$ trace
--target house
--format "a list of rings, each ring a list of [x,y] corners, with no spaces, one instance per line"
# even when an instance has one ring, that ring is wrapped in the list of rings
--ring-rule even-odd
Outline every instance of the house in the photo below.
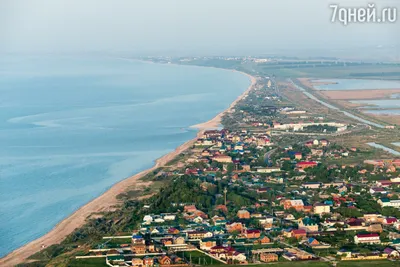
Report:
[[[172,263],[172,262],[171,258],[165,255],[163,256],[160,258],[159,258],[158,262],[159,260],[160,265],[171,265]]]
[[[148,257],[144,257],[146,258],[143,258],[143,266],[149,267],[154,265],[154,262],[153,258]]]
[[[172,227],[173,228],[169,228],[168,231],[169,234],[174,234],[175,235],[180,233],[181,232],[177,229]]]
[[[329,141],[325,139],[320,139],[322,140],[319,140],[320,145],[324,147],[328,145],[329,143]]]
[[[181,236],[176,236],[178,237],[174,237],[173,240],[173,244],[185,244],[185,238]]]
[[[302,158],[302,153],[298,152],[294,153],[294,158],[297,160],[301,160]]]
[[[152,223],[153,221],[153,217],[150,215],[145,215],[143,218],[143,224],[147,224],[148,225]]]
[[[227,257],[226,257],[229,261],[229,259],[234,261],[238,261],[240,263],[244,264],[248,263],[246,261],[246,255],[243,253],[236,251],[231,251],[227,253]]]
[[[231,222],[233,223],[228,223],[226,224],[226,228],[229,233],[236,232],[234,231],[242,232],[243,228],[243,226],[241,222]]]
[[[133,244],[145,244],[145,242],[144,238],[140,235],[132,235],[131,242]]]
[[[314,213],[316,214],[323,215],[321,214],[326,214],[330,213],[330,206],[326,204],[320,203],[315,203],[313,209]]]
[[[230,156],[224,155],[217,155],[213,157],[212,160],[217,162],[224,163],[232,163],[232,158]]]
[[[258,167],[257,170],[257,172],[262,173],[267,173],[280,172],[281,170],[280,168],[276,167]]]
[[[374,188],[370,188],[370,193],[373,194],[379,194],[377,193],[383,194],[387,194],[387,192],[384,188],[376,187],[372,187]]]
[[[285,210],[292,208],[297,209],[295,210],[300,211],[304,210],[304,205],[303,200],[299,199],[295,200],[285,200],[283,201],[283,205]]]
[[[399,208],[400,206],[400,200],[391,200],[387,198],[382,198],[377,201],[379,205],[380,204],[383,207],[394,207]]]
[[[172,221],[176,219],[176,215],[174,214],[165,214],[163,217],[164,220],[167,221]]]
[[[204,231],[191,231],[186,233],[189,240],[190,239],[198,239],[209,238],[213,236],[213,234],[212,232]]]
[[[290,231],[288,237],[293,237],[298,239],[303,238],[305,238],[307,234],[305,229],[294,229]]]
[[[317,189],[321,187],[321,183],[317,182],[306,182],[308,183],[304,183],[302,186],[303,188],[310,189]]]
[[[317,232],[318,230],[318,224],[313,220],[307,217],[303,219],[300,219],[298,223],[299,229],[303,229],[307,231],[308,232]]]
[[[201,250],[210,251],[213,246],[214,248],[217,244],[216,239],[209,238],[205,238],[205,239],[200,240],[200,248]]]
[[[131,247],[132,252],[136,254],[145,254],[146,252],[146,245],[144,244],[133,244]]]
[[[379,234],[375,233],[369,233],[367,234],[357,234],[354,236],[354,240],[355,244],[379,244],[381,243]]]
[[[262,235],[253,243],[258,244],[267,244],[271,243],[271,239],[268,237],[264,235]]]
[[[397,222],[397,218],[392,217],[388,217],[384,219],[383,220],[383,224],[387,225],[391,225]]]
[[[274,262],[278,261],[278,255],[274,253],[261,253],[260,256],[260,261],[263,262]]]
[[[320,245],[320,242],[316,239],[312,237],[308,239],[307,242],[309,245],[310,246],[316,246]]]
[[[313,161],[305,161],[301,162],[298,162],[296,165],[297,168],[301,170],[303,170],[307,168],[310,168],[315,167],[319,164],[317,162]]]
[[[136,266],[138,267],[143,265],[143,260],[139,258],[132,258],[132,265],[130,266]]]
[[[392,248],[388,247],[384,249],[383,253],[388,255],[389,258],[398,258],[400,257],[400,253],[396,250]]]
[[[241,219],[250,219],[250,213],[246,210],[239,210],[237,213],[237,217]]]
[[[246,229],[244,233],[245,237],[251,239],[259,238],[261,234],[261,231],[256,229]]]

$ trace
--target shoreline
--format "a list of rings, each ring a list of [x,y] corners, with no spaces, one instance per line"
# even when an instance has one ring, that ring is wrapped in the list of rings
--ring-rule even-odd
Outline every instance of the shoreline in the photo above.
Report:
[[[111,209],[120,202],[116,197],[127,190],[128,188],[133,186],[137,187],[150,184],[147,182],[140,181],[141,178],[158,168],[165,166],[170,161],[175,158],[184,151],[190,148],[203,134],[207,129],[214,129],[220,126],[222,117],[233,109],[237,103],[241,100],[254,88],[257,79],[252,75],[236,70],[231,70],[246,75],[250,80],[250,84],[247,89],[232,102],[228,108],[218,114],[213,118],[206,122],[191,126],[190,128],[198,129],[196,137],[187,141],[178,147],[173,151],[155,160],[155,164],[150,168],[142,171],[132,176],[122,180],[111,186],[108,190],[84,205],[54,226],[51,230],[40,237],[12,251],[0,259],[0,266],[13,266],[24,262],[27,258],[43,249],[55,244],[59,244],[61,242],[76,229],[85,224],[87,218],[94,213],[106,211]]]

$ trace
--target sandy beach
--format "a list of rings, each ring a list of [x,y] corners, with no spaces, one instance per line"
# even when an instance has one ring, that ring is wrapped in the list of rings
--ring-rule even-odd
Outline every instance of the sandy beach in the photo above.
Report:
[[[30,256],[42,250],[43,246],[47,247],[61,242],[76,229],[85,224],[87,218],[94,213],[110,210],[120,203],[115,197],[124,192],[129,188],[142,188],[149,185],[149,182],[143,182],[139,180],[150,172],[165,165],[181,153],[191,147],[200,136],[202,136],[205,130],[219,128],[222,118],[225,113],[230,112],[239,101],[246,96],[256,83],[256,78],[248,74],[240,72],[249,77],[252,82],[245,92],[238,97],[228,108],[207,122],[192,126],[194,128],[199,129],[197,137],[184,143],[171,152],[157,159],[153,167],[121,181],[114,185],[108,190],[100,196],[94,199],[80,208],[71,215],[56,225],[52,230],[41,237],[13,251],[4,257],[0,259],[0,266],[14,266],[23,262]]]

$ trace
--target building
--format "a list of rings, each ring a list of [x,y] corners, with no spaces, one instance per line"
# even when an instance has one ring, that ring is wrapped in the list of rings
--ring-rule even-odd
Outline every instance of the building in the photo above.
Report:
[[[330,206],[326,204],[320,203],[315,203],[313,209],[314,213],[316,214],[323,215],[321,214],[326,214],[330,213]]]
[[[246,229],[244,233],[246,237],[247,238],[251,239],[260,238],[261,235],[261,231],[256,229]]]
[[[302,184],[303,188],[310,189],[317,189],[321,187],[321,183],[317,182],[306,182],[308,183],[304,183],[303,186]]]
[[[232,163],[232,158],[230,156],[224,155],[218,155],[216,156],[215,156],[211,159],[214,161],[222,163]]]
[[[210,251],[213,246],[214,248],[217,244],[216,239],[208,238],[200,240],[200,248],[201,250]]]
[[[303,238],[305,238],[307,234],[305,229],[292,229],[292,230],[288,232],[284,232],[284,236],[289,237],[287,238],[291,238],[293,237],[298,239]]]
[[[259,167],[258,169],[257,167],[257,172],[262,173],[267,173],[280,172],[281,170],[280,168],[276,167]]]
[[[263,262],[274,262],[278,261],[278,255],[274,253],[261,253],[260,256],[260,261]]]
[[[285,210],[292,208],[297,209],[295,210],[300,211],[304,210],[304,204],[303,200],[299,199],[297,200],[285,200],[283,201],[283,205]]]
[[[246,210],[239,210],[237,213],[237,217],[241,219],[250,219],[250,213]]]
[[[367,234],[357,234],[354,236],[354,240],[355,244],[379,244],[381,243],[379,234],[375,233],[369,233]]]
[[[297,151],[294,155],[294,158],[298,160],[302,159],[302,153],[298,152]]]
[[[387,194],[387,192],[384,188],[376,187],[372,187],[374,188],[370,188],[370,193],[373,194],[379,194],[377,193],[383,194]]]
[[[209,238],[213,236],[213,234],[212,232],[204,231],[190,231],[192,232],[187,232],[187,235],[188,239],[198,239]]]
[[[226,225],[226,229],[229,233],[236,232],[234,231],[242,232],[243,228],[243,224],[240,222],[234,222],[232,223],[227,223]]]
[[[307,168],[310,168],[315,167],[319,164],[317,162],[313,161],[301,161],[303,162],[298,162],[296,165],[297,168],[303,170]]]
[[[303,229],[307,231],[308,232],[317,232],[318,230],[318,224],[310,218],[306,217],[306,218],[299,220],[298,224],[299,228],[299,229]]]
[[[400,206],[400,200],[391,200],[387,198],[382,198],[377,201],[379,205],[380,204],[383,207],[392,207],[399,208]]]

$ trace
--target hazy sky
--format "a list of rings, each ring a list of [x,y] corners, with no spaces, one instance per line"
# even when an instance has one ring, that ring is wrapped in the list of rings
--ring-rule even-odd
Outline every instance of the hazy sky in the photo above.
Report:
[[[41,51],[45,52],[72,51],[131,51],[137,53],[219,53],[238,53],[266,52],[278,49],[287,49],[308,48],[312,49],[386,45],[400,45],[400,13],[395,24],[355,24],[344,26],[338,22],[332,24],[331,19],[332,10],[328,7],[332,3],[342,6],[358,6],[367,7],[367,2],[374,2],[378,8],[397,6],[400,11],[400,0],[275,0],[58,0],[0,0],[0,51]]]

